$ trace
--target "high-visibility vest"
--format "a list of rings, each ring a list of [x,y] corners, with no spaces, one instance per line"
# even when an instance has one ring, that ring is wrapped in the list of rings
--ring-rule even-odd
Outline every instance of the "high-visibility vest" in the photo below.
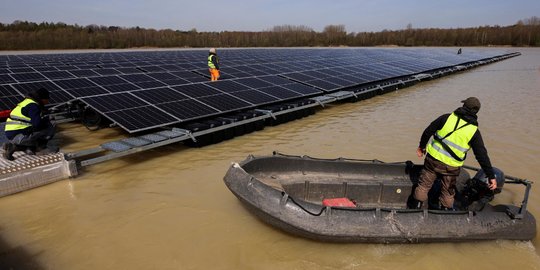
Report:
[[[471,149],[469,143],[478,128],[477,126],[469,123],[460,118],[453,112],[448,118],[443,127],[434,134],[432,141],[428,145],[426,151],[434,158],[450,166],[457,167],[462,166],[466,157],[466,153]]]
[[[22,109],[28,105],[33,103],[37,104],[37,102],[29,98],[26,98],[26,99],[19,103],[11,112],[9,118],[7,118],[5,127],[5,131],[11,131],[24,129],[32,126],[31,119],[31,118],[22,114]]]
[[[214,54],[210,54],[208,57],[208,67],[213,69],[217,68],[216,67],[212,61],[211,59],[213,55],[214,56],[216,57],[215,60],[216,58],[216,63],[220,63],[219,62],[217,55]]]

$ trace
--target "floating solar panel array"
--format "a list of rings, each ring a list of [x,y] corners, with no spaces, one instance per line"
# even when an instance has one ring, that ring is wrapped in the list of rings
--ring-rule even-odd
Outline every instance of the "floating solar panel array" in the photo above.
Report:
[[[458,55],[453,49],[359,49],[345,48],[341,49],[231,49],[218,51],[222,76],[220,81],[208,83],[207,50],[199,50],[50,54],[28,55],[0,55],[0,111],[12,109],[30,91],[43,87],[51,91],[51,105],[60,104],[75,100],[83,102],[131,133],[227,113],[295,99],[309,97],[388,79],[397,78],[503,55],[508,52],[492,49],[470,50]]]

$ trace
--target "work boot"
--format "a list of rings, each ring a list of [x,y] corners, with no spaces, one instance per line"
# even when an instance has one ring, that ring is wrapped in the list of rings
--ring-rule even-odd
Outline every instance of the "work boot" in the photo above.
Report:
[[[454,208],[450,208],[443,206],[441,206],[440,210],[447,211],[455,211],[455,209]]]
[[[440,203],[439,204],[437,210],[448,211],[454,211],[456,210],[452,207],[449,207],[451,208],[445,206]]]
[[[423,203],[422,201],[417,200],[412,196],[410,196],[407,203],[407,208],[410,209],[422,209]]]
[[[16,145],[10,142],[6,142],[4,145],[4,151],[3,156],[6,160],[10,160],[10,161],[14,160],[13,154],[16,150]]]
[[[36,152],[34,147],[26,147],[26,149],[24,151],[26,155],[35,155]]]

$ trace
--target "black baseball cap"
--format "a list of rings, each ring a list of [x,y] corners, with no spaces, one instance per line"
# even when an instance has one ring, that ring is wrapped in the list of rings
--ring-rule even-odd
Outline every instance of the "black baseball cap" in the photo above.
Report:
[[[466,99],[461,101],[463,104],[464,102],[463,107],[473,110],[478,111],[480,110],[481,104],[478,98],[474,97],[470,97]]]

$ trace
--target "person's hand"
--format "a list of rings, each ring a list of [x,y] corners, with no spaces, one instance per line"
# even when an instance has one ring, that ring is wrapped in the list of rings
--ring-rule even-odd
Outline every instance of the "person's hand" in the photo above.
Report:
[[[421,158],[423,157],[425,153],[425,149],[423,149],[419,147],[418,147],[416,151],[418,157]]]
[[[491,190],[495,190],[497,187],[497,183],[496,179],[489,179],[488,189],[489,188]]]

